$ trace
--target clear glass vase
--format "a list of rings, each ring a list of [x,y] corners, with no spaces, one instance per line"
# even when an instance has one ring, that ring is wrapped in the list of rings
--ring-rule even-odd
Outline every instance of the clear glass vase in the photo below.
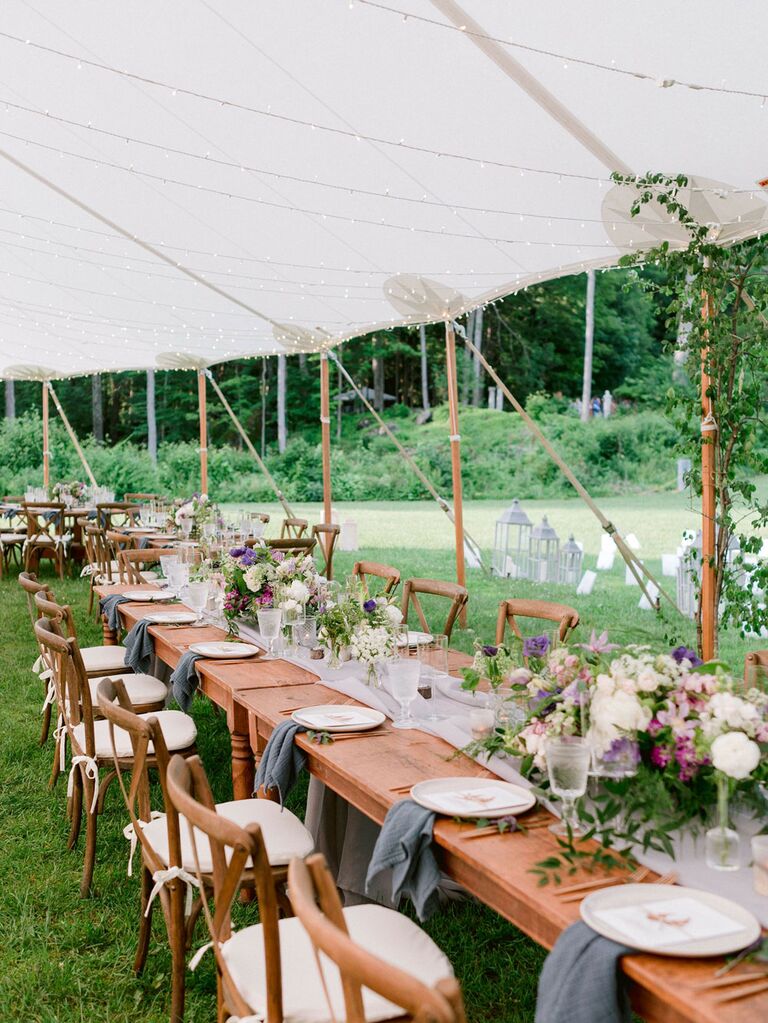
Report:
[[[717,804],[717,825],[706,832],[705,858],[707,866],[717,870],[734,871],[740,868],[740,841],[738,833],[730,826],[729,813],[729,785],[728,778],[723,775],[718,775],[717,780],[718,793]]]

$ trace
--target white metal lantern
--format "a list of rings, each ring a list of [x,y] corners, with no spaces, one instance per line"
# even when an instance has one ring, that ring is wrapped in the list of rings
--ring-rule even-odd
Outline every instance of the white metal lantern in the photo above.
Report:
[[[529,553],[532,523],[520,505],[518,500],[514,499],[510,507],[505,510],[496,522],[492,568],[493,573],[499,576],[524,579],[529,577]]]
[[[559,579],[560,583],[571,586],[577,586],[581,578],[583,552],[572,533],[560,549],[559,566]]]
[[[692,619],[695,618],[697,607],[697,591],[700,584],[702,557],[702,539],[700,530],[693,540],[688,540],[684,543],[682,555],[678,558],[677,573],[677,604],[682,614]]]
[[[531,532],[530,549],[530,578],[537,582],[557,582],[559,574],[559,539],[555,530],[548,522],[547,517],[544,516],[541,523],[533,528]]]

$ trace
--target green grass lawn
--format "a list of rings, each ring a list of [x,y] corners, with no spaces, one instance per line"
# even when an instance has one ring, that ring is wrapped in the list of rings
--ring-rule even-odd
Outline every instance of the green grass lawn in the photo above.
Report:
[[[159,1023],[167,1018],[169,961],[159,912],[155,919],[155,940],[144,976],[137,980],[131,972],[138,913],[138,880],[126,878],[127,844],[121,833],[126,820],[118,788],[112,787],[101,819],[94,895],[85,901],[78,898],[81,852],[66,850],[65,777],[52,793],[46,788],[53,746],[38,747],[42,685],[29,670],[36,654],[24,599],[13,577],[0,581],[0,683],[5,711],[0,760],[0,870],[3,880],[0,918],[0,1020],[42,1023]],[[536,983],[544,953],[493,912],[472,903],[454,905],[429,923],[428,929],[450,957],[463,986],[471,1021],[527,1023],[533,1018]],[[474,636],[492,637],[499,600],[508,595],[535,595],[573,602],[582,615],[582,637],[592,628],[607,628],[615,640],[658,642],[692,640],[692,626],[669,614],[665,621],[637,609],[638,588],[624,586],[622,569],[617,566],[612,573],[601,573],[593,595],[582,599],[561,587],[543,587],[488,578],[476,570],[470,573],[469,631],[454,633],[457,646],[470,649]],[[394,564],[406,575],[453,578],[452,528],[440,511],[422,504],[339,506],[340,518],[357,520],[364,556]],[[695,513],[679,495],[665,494],[642,500],[627,498],[605,500],[605,508],[625,531],[635,531],[655,570],[661,553],[675,548],[681,529],[695,524]],[[231,798],[229,738],[224,721],[200,698],[193,708],[199,731],[199,747],[218,800]],[[585,545],[589,567],[599,546],[599,529],[576,502],[526,502],[530,517],[537,520],[545,509],[561,536],[571,529]],[[188,977],[187,1020],[193,1023],[215,1019],[215,980],[210,956]],[[56,595],[74,604],[82,644],[100,642],[100,629],[86,619],[87,586],[82,580],[54,584]],[[499,503],[476,502],[467,507],[468,526],[486,549],[491,543]],[[738,666],[745,650],[760,644],[725,635],[722,646],[724,656]],[[340,554],[337,561],[337,577],[349,571],[356,555]],[[237,924],[252,922],[253,909],[239,906]],[[301,813],[304,789],[292,793],[291,808]],[[316,520],[316,509],[297,508]]]

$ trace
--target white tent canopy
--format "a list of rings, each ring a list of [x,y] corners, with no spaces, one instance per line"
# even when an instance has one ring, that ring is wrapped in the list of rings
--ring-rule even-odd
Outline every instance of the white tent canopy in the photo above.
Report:
[[[722,243],[766,231],[766,196],[757,182],[768,175],[765,42],[768,10],[754,0],[725,8],[712,0],[691,5],[649,0],[640,5],[604,0],[519,5],[503,0],[385,0],[188,0],[47,4],[41,0],[5,0],[0,28],[0,150],[14,161],[0,160],[0,377],[59,377],[105,371],[204,365],[249,355],[318,350],[366,332],[448,316],[537,282],[593,266],[612,266],[622,252],[671,233],[650,209],[644,225],[629,219],[630,190],[611,185],[611,170],[692,175],[691,203],[701,220],[718,224]],[[118,228],[149,244],[150,250],[125,237]]]

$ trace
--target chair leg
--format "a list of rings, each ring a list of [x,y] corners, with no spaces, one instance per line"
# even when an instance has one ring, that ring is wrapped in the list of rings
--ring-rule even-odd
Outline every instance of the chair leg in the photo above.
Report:
[[[170,1023],[182,1023],[184,1010],[185,994],[186,960],[185,952],[186,948],[186,929],[184,916],[185,894],[185,885],[178,880],[173,883],[170,893],[169,926],[169,940],[171,948],[172,962],[171,1006]]]
[[[67,843],[67,847],[70,849],[74,848],[78,840],[82,822],[83,804],[83,791],[82,778],[80,770],[76,770],[73,774],[73,792],[69,801],[70,831]]]
[[[61,771],[61,756],[62,744],[66,743],[66,732],[62,729],[56,739],[52,763],[51,774],[49,780],[49,789],[52,790],[55,786]]]
[[[133,969],[136,975],[140,975],[146,963],[151,935],[154,904],[149,908],[149,913],[145,915],[150,892],[153,884],[151,874],[147,867],[142,862],[141,875],[141,887],[139,933]]]
[[[93,878],[96,854],[97,826],[98,813],[90,809],[93,796],[93,781],[86,776],[83,783],[83,797],[85,802],[86,822],[86,842],[82,880],[80,890],[81,897],[85,898],[90,894]]]
[[[43,712],[43,717],[40,740],[40,746],[44,746],[47,742],[50,730],[50,726],[52,711],[52,705],[49,701]],[[46,698],[48,694],[48,684],[46,681]]]

